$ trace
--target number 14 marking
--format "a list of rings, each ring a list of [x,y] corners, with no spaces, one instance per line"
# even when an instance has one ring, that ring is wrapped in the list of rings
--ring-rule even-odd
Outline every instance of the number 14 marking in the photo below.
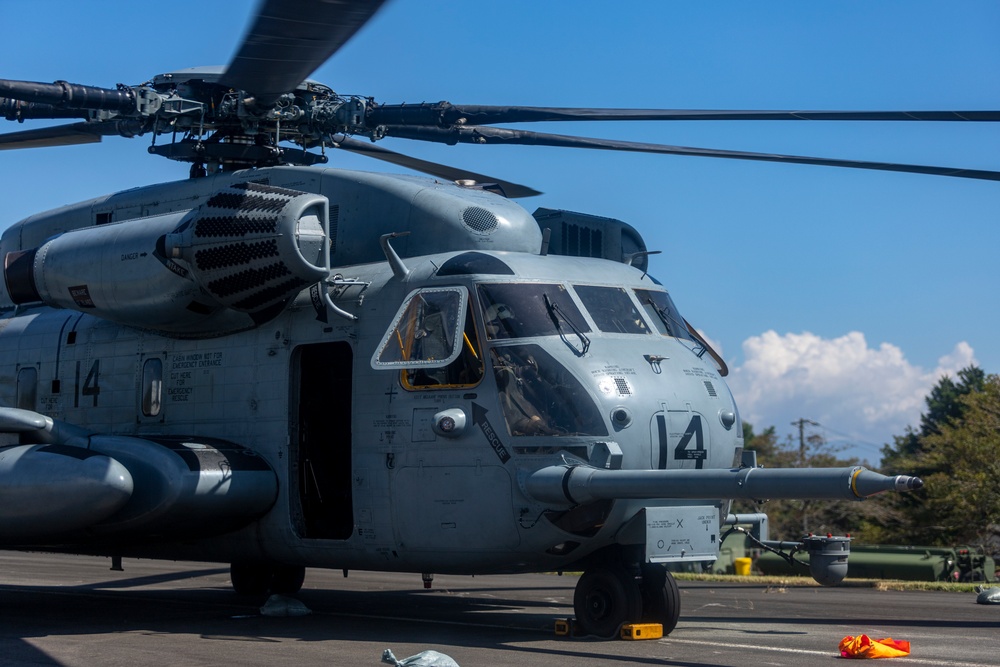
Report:
[[[99,377],[100,377],[100,361],[95,359],[86,377],[81,391],[80,383],[81,369],[81,362],[76,362],[76,381],[75,386],[76,390],[74,398],[74,407],[80,407],[80,395],[93,397],[93,406],[97,408],[100,391]]]
[[[696,414],[692,416],[680,440],[674,449],[674,459],[679,461],[686,460],[695,460],[695,469],[702,469],[707,455],[704,440],[703,426],[701,416]],[[667,456],[668,448],[666,422],[666,415],[657,415],[660,446],[659,469],[667,469]],[[690,448],[693,439],[695,448]]]

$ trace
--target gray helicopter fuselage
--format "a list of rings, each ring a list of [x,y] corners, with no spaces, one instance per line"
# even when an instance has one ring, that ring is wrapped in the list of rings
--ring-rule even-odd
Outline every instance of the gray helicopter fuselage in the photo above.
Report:
[[[146,533],[138,520],[116,529],[85,526],[58,542],[59,548],[142,556],[231,561],[249,559],[334,568],[466,573],[560,569],[609,544],[643,542],[628,526],[645,507],[691,507],[695,517],[711,516],[713,544],[729,506],[726,500],[602,500],[559,507],[540,502],[525,490],[525,477],[544,467],[578,463],[611,470],[730,468],[739,463],[743,432],[730,391],[702,346],[687,333],[665,290],[641,270],[609,259],[541,255],[542,232],[528,212],[496,194],[417,178],[287,167],[249,171],[135,189],[34,216],[8,229],[1,242],[3,254],[39,247],[31,289],[45,302],[14,305],[5,285],[0,333],[0,404],[36,412],[104,437],[181,439],[190,450],[217,440],[237,444],[273,471],[277,489],[274,503],[233,530],[213,534],[194,504],[185,517]],[[224,188],[249,182],[328,199],[332,300],[351,320],[325,308],[319,282],[261,313],[191,310],[192,294],[210,287],[173,289],[178,271],[156,246]],[[378,238],[395,233],[390,246],[402,259],[405,274],[394,268]],[[8,434],[6,445],[26,438]]]

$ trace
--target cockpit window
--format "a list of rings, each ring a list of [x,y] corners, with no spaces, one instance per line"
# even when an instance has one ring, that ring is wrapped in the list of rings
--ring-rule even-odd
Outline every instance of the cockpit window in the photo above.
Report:
[[[581,435],[606,436],[608,431],[595,403],[578,380],[557,361],[538,345],[509,345],[492,348],[493,364],[501,404],[509,432],[513,436],[526,436],[537,435],[564,436]]]
[[[477,385],[484,375],[484,360],[470,309],[466,309],[466,321],[460,344],[461,350],[457,358],[446,366],[439,368],[408,368],[403,370],[401,380],[404,388],[411,390],[465,388]]]
[[[407,297],[386,333],[372,361],[373,367],[424,368],[435,368],[447,366],[458,357],[462,349],[467,297],[464,289],[457,287],[416,290]]]
[[[695,341],[688,330],[687,326],[673,302],[668,293],[663,291],[640,289],[635,289],[634,291],[639,301],[660,333],[664,335]]]
[[[652,333],[627,293],[624,288],[574,285],[575,290],[600,331],[609,333],[646,334]]]
[[[582,332],[590,331],[581,313],[570,297],[566,288],[558,284],[520,283],[479,284],[478,289],[483,308],[488,339],[498,340],[537,336],[560,335],[567,325],[560,321],[560,316],[571,322],[570,328]]]

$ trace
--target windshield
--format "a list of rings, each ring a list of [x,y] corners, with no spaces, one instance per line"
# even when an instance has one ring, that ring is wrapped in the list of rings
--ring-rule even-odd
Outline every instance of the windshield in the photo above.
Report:
[[[582,435],[606,436],[608,432],[603,420],[592,398],[576,378],[538,345],[508,345],[492,349],[493,366],[501,403],[509,433],[514,436],[549,435],[553,436]]]
[[[648,326],[624,288],[574,285],[574,289],[600,331],[610,333],[647,334],[651,333]]]
[[[635,289],[634,291],[640,303],[646,311],[650,319],[661,334],[694,341],[688,330],[684,320],[679,313],[668,293],[663,291],[640,289]]]
[[[489,340],[498,340],[537,336],[563,335],[559,318],[552,316],[553,308],[572,323],[571,330],[585,333],[590,331],[582,315],[564,286],[556,284],[530,283],[498,283],[494,284],[480,284],[478,288]]]

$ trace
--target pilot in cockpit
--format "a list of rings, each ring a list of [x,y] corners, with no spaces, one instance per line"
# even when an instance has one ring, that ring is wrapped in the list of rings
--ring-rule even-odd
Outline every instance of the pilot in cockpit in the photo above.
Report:
[[[502,303],[496,303],[487,307],[485,313],[486,329],[489,339],[507,338],[513,337],[514,313],[512,309],[507,305]]]

